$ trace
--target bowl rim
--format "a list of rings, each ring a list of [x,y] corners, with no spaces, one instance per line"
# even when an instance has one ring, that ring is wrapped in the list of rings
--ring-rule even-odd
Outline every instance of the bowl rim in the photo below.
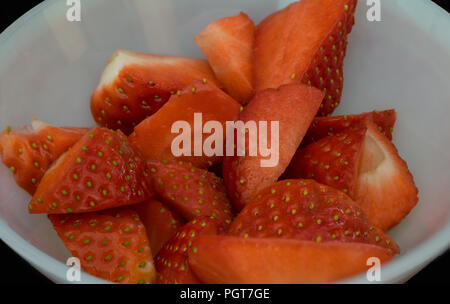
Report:
[[[446,225],[432,234],[433,235],[405,254],[396,258],[391,262],[383,267],[382,282],[396,282],[410,275],[414,275],[417,270],[419,270],[441,254],[450,247],[450,220]],[[60,283],[67,282],[65,276],[68,268],[65,264],[45,253],[31,244],[16,232],[0,217],[0,239],[4,242],[19,255],[30,263],[35,268],[49,278]],[[422,22],[422,20],[429,20],[438,16],[440,18],[449,18],[445,21],[450,24],[449,14],[436,4],[428,0],[422,0],[414,2],[410,2],[405,17],[413,22],[438,41],[443,42],[442,37],[448,36],[448,32],[441,31],[431,32],[427,31],[427,25]],[[56,4],[58,0],[45,0],[28,11],[4,30],[0,35],[0,48],[11,38],[13,34],[31,21],[38,14],[44,9],[52,5]],[[90,284],[104,284],[110,282],[103,280],[82,272],[82,281],[73,283]],[[354,277],[339,282],[343,283],[369,283],[364,274],[360,274]],[[445,47],[450,50],[450,40],[449,38]]]

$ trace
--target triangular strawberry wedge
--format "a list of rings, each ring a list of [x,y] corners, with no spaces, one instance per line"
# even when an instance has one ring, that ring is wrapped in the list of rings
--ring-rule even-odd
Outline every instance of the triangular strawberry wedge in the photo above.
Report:
[[[285,176],[289,178],[312,178],[320,182],[334,187],[349,194],[360,206],[374,225],[386,230],[396,225],[408,214],[418,201],[417,190],[412,176],[405,161],[400,157],[396,148],[379,130],[373,122],[367,120],[355,129],[351,128],[341,133],[327,137],[298,150],[287,170]]]
[[[184,222],[183,218],[164,204],[156,200],[153,199],[136,205],[134,207],[138,214],[146,229],[149,240],[152,253],[154,257],[167,241],[174,236],[175,233],[183,226]]]
[[[292,160],[284,175],[285,178],[307,178],[314,179],[319,182],[333,187],[353,197],[356,181],[358,177],[359,164],[367,129],[365,126],[353,129],[348,129],[341,133],[331,136],[325,137],[318,141],[298,150]]]
[[[201,216],[207,216],[217,220],[222,225],[228,227],[233,217],[231,205],[227,196],[222,180],[209,171],[197,168],[186,162],[164,161],[151,161],[147,163],[150,170],[149,181],[152,183],[155,194],[187,220],[191,220]]]
[[[67,152],[61,156],[47,172],[42,179],[28,207],[30,213],[44,213],[53,214],[89,212],[139,203],[150,198],[152,192],[146,180],[148,173],[146,165],[128,141],[126,136],[119,131],[114,131],[103,128],[96,128],[89,131]]]
[[[99,125],[116,130],[120,129],[127,135],[133,131],[134,127],[147,117],[156,112],[174,94],[193,81],[205,79],[214,84],[219,85],[210,67],[206,61],[198,59],[171,56],[147,54],[123,50],[118,50],[109,61],[102,75],[99,83],[91,99],[91,111],[94,118]]]
[[[245,13],[242,12],[236,16],[228,17],[218,20],[209,25],[199,34],[194,39],[201,49],[208,60],[217,78],[225,88],[230,95],[242,104],[246,104],[251,98],[253,94],[252,63],[255,26],[253,22]]]
[[[263,167],[261,161],[270,158],[259,155],[251,156],[249,152],[249,140],[246,140],[245,156],[240,156],[239,151],[235,151],[235,155],[225,157],[223,165],[223,175],[229,196],[236,209],[240,210],[262,189],[268,186],[277,180],[287,167],[317,112],[323,97],[323,93],[314,88],[304,85],[293,84],[280,87],[278,90],[270,89],[259,92],[245,108],[238,119],[244,123],[251,122],[267,122],[267,142],[270,146],[271,140],[278,139],[279,147],[275,154],[279,162],[273,166]],[[271,135],[271,125],[274,121],[279,123],[279,135],[276,139],[277,134]]]
[[[44,174],[53,162],[57,160],[59,156],[65,152],[81,138],[88,130],[84,128],[62,127],[60,128],[49,125],[34,118],[32,124],[32,128],[26,127],[21,130],[12,130],[9,126],[0,135],[0,154],[5,165],[11,170],[18,185],[32,195],[33,195]]]
[[[155,264],[158,275],[156,283],[161,284],[197,284],[201,283],[192,271],[189,263],[188,256],[189,252],[196,249],[192,246],[192,242],[199,237],[203,235],[215,235],[220,230],[215,220],[205,217],[201,217],[191,221],[179,229],[173,237],[168,241],[155,258]]]
[[[178,160],[190,162],[195,166],[201,168],[206,168],[220,161],[222,157],[216,155],[208,156],[202,150],[204,143],[208,136],[203,136],[200,155],[196,156],[194,133],[195,125],[195,114],[200,115],[202,122],[207,122],[212,120],[220,122],[224,128],[226,121],[234,121],[238,116],[241,109],[241,105],[213,84],[211,84],[206,81],[195,81],[174,95],[170,99],[158,112],[144,120],[135,128],[135,132],[130,137],[130,139],[142,153],[147,160]],[[185,132],[190,134],[189,139],[191,143],[188,157],[184,153],[180,156],[175,156],[172,150],[174,140],[181,135],[182,131],[180,127],[179,134],[173,133],[171,129],[174,123],[180,121],[186,122],[189,126],[190,130]],[[203,125],[200,125],[200,130],[203,130]],[[175,147],[183,146],[183,150],[185,145],[179,145]]]
[[[157,277],[145,228],[136,212],[130,208],[117,208],[100,212],[71,215],[66,214],[60,215],[49,215],[50,220],[63,243],[73,256],[79,259],[83,270],[90,274],[116,283],[129,284],[146,284],[153,283]]]
[[[343,86],[343,63],[346,52],[347,42],[347,36],[350,32],[354,23],[353,15],[357,2],[356,0],[304,0],[293,3],[284,9],[273,14],[264,19],[257,27],[255,40],[254,63],[254,83],[256,92],[267,88],[276,88],[284,84],[300,82],[314,86],[324,91],[326,95],[318,114],[324,116],[332,113],[339,104]]]
[[[368,127],[361,157],[358,176],[353,197],[367,215],[370,221],[375,225],[386,230],[396,225],[414,208],[418,201],[418,190],[414,182],[413,176],[409,170],[406,162],[400,157],[396,148],[378,129],[375,124],[368,122],[366,127]]]
[[[391,110],[379,111],[375,111],[359,114],[324,117],[316,117],[309,129],[307,134],[302,142],[302,146],[304,146],[319,140],[324,137],[333,135],[341,132],[351,127],[355,128],[362,125],[364,120],[369,120],[375,123],[380,131],[390,140],[392,140],[392,134],[394,126],[396,122],[396,111],[392,109]]]
[[[278,182],[260,192],[255,199],[248,204],[234,220],[227,234],[248,238],[272,238],[295,239],[319,242],[352,242],[365,243],[384,247],[392,254],[399,254],[399,247],[385,232],[371,223],[362,211],[352,199],[343,193],[331,187],[309,180],[286,180]]]
[[[228,236],[207,236],[200,236],[200,237],[193,241],[192,247],[196,249],[189,251],[189,263],[196,276],[203,282],[209,284],[289,284],[312,283],[329,283],[348,278],[368,270],[367,261],[371,258],[378,258],[381,263],[386,263],[392,259],[392,255],[385,249],[379,246],[357,243],[345,243],[335,242],[319,243],[308,241],[285,239],[262,238],[257,239]]]

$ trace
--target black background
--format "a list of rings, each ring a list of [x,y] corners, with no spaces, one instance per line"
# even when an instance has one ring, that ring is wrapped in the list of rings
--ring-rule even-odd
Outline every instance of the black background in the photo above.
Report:
[[[0,240],[0,255],[2,263],[0,279],[0,286],[4,284],[18,283],[23,284],[51,284],[51,282],[43,276],[10,249]],[[418,274],[407,282],[411,284],[435,284],[450,283],[446,273],[450,271],[450,251],[447,251],[444,255],[438,258]],[[11,0],[7,1],[2,1],[9,4],[2,3],[2,8],[0,12],[0,33],[18,18],[30,9],[43,1],[35,0],[30,0],[14,1]],[[434,2],[445,8],[445,0],[440,1],[436,0]]]

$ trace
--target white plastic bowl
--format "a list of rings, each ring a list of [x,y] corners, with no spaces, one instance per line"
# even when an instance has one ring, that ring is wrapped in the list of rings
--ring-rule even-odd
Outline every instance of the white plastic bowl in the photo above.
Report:
[[[382,22],[368,22],[366,18],[366,1],[359,1],[356,25],[350,37],[350,43],[345,64],[345,85],[343,101],[338,113],[356,113],[377,109],[395,108],[398,112],[398,121],[394,136],[395,142],[414,175],[420,192],[420,203],[403,222],[389,233],[402,247],[402,254],[391,263],[382,268],[382,282],[388,283],[405,281],[450,246],[450,197],[447,190],[450,185],[450,121],[447,116],[450,111],[450,31],[450,16],[430,1],[422,0],[381,0]],[[19,127],[28,124],[33,116],[55,125],[94,126],[89,110],[89,100],[106,62],[117,47],[146,52],[198,57],[203,56],[191,38],[205,26],[216,19],[245,11],[257,22],[270,13],[293,1],[255,0],[100,0],[82,1],[81,22],[67,22],[66,17],[66,1],[51,0],[44,2],[19,19],[0,36],[0,128],[8,125]],[[26,207],[30,197],[16,185],[8,169],[0,165],[0,238],[40,271],[55,282],[65,283],[67,267],[64,263],[70,255],[56,235],[45,215],[28,215]],[[103,281],[82,273],[82,283],[99,283]],[[368,283],[363,273],[349,282]]]

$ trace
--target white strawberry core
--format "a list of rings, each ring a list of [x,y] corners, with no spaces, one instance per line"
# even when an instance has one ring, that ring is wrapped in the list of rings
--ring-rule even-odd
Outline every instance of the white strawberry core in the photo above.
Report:
[[[363,146],[361,158],[360,162],[359,173],[361,174],[368,173],[377,169],[385,159],[386,157],[384,152],[373,137],[370,136],[369,132],[367,132]]]
[[[32,124],[32,129],[36,132],[37,132],[47,127],[48,125],[48,124],[42,121],[35,118],[33,118],[32,121],[31,126]]]
[[[117,50],[109,61],[101,77],[99,87],[103,85],[109,84],[113,82],[119,74],[123,67],[132,64],[144,64],[149,61],[146,55],[124,50]]]

